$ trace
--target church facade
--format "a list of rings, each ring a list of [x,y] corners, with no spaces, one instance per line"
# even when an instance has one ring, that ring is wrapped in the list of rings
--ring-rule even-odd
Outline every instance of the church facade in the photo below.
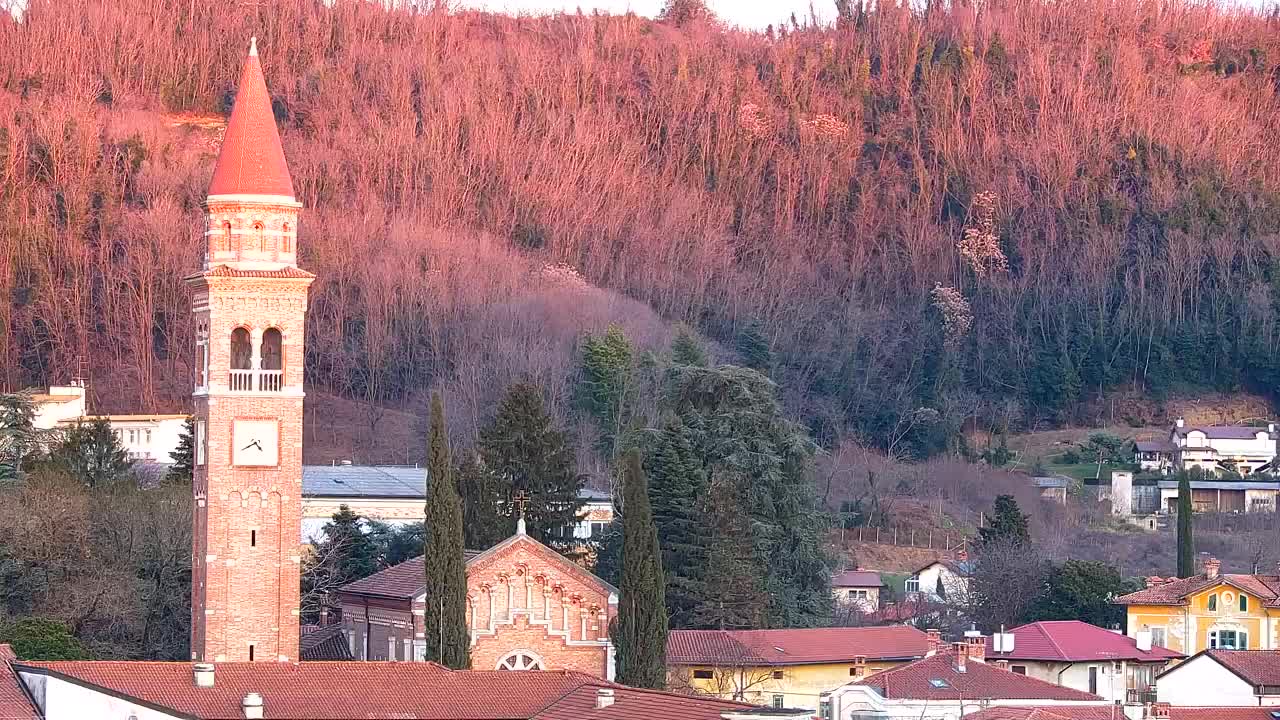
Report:
[[[618,590],[523,532],[522,523],[516,535],[481,553],[468,552],[467,564],[468,599],[467,620],[470,629],[472,670],[573,670],[612,680],[614,672],[614,647],[609,637],[609,625],[617,615]],[[425,578],[424,564],[419,557],[344,586],[336,595],[351,654],[355,659],[417,661],[424,659],[426,645],[431,641],[423,630]]]
[[[309,286],[315,276],[296,267],[299,210],[254,41],[246,61],[206,201],[205,251],[202,269],[186,278],[195,314],[197,374],[194,391],[195,456],[193,477],[192,658],[198,661],[296,661],[299,657],[300,548],[304,335]]]

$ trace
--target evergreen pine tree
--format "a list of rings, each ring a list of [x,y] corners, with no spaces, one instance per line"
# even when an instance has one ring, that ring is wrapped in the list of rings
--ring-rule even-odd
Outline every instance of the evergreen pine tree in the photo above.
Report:
[[[702,593],[691,613],[693,627],[710,629],[748,629],[764,627],[765,592],[761,579],[763,570],[755,561],[749,518],[743,510],[732,483],[721,480],[711,482],[709,490],[710,501],[707,521],[711,528],[706,567],[715,570],[706,574]]]
[[[456,670],[470,668],[469,646],[470,638],[466,622],[467,581],[463,545],[463,522],[461,502],[453,481],[443,404],[438,394],[432,397],[428,468],[428,488],[425,512],[424,566],[425,570],[424,624],[426,659]]]
[[[0,481],[21,479],[24,475],[24,463],[41,449],[41,433],[34,428],[35,408],[30,393],[1,393],[0,398]]]
[[[564,433],[555,427],[544,407],[541,391],[534,385],[519,383],[509,389],[492,423],[481,431],[479,450],[486,470],[496,478],[500,495],[508,508],[515,492],[522,490],[529,495],[529,505],[525,515],[528,534],[542,543],[563,548],[568,546],[572,528],[578,521],[578,515],[583,503],[580,497],[584,479],[576,473],[576,459]]]
[[[1009,539],[1020,543],[1029,541],[1028,515],[1022,513],[1013,495],[1001,494],[995,499],[993,512],[989,518],[985,527],[979,529],[981,542],[985,543],[997,540]]]
[[[1190,473],[1183,469],[1178,474],[1177,531],[1177,574],[1179,578],[1186,578],[1195,575],[1195,558],[1192,493],[1190,483]]]
[[[767,374],[772,370],[773,360],[773,355],[770,345],[757,324],[751,323],[744,327],[738,334],[735,340],[736,350],[741,357],[744,366],[762,373]]]
[[[624,483],[622,568],[616,633],[618,682],[630,686],[655,689],[665,687],[665,649],[668,632],[667,616],[664,600],[664,577],[657,529],[653,522],[646,483],[638,451],[630,450],[624,459]]]
[[[677,365],[687,365],[705,367],[709,361],[707,353],[690,329],[682,325],[677,331],[676,335],[671,344],[671,354],[672,362]]]
[[[103,486],[124,478],[132,469],[133,463],[129,458],[125,449],[105,418],[98,418],[86,423],[78,423],[67,431],[63,439],[50,454],[50,460],[54,465],[90,487]]]
[[[599,338],[589,335],[583,341],[581,362],[582,379],[578,391],[580,405],[598,421],[603,432],[604,449],[612,456],[615,445],[627,422],[628,396],[634,392],[632,385],[634,351],[629,340],[618,325],[610,325],[603,336]]]
[[[344,503],[323,528],[325,539],[320,543],[319,553],[329,567],[328,571],[333,574],[334,584],[340,585],[371,575],[378,570],[377,547],[364,530],[362,518]]]
[[[467,452],[455,469],[456,482],[462,502],[463,518],[464,548],[475,550],[486,550],[514,533],[514,519],[502,513],[503,483],[481,463],[475,452]]]
[[[666,572],[666,599],[671,625],[679,629],[692,625],[692,611],[703,591],[702,576],[706,568],[709,539],[705,526],[707,480],[691,441],[689,429],[677,415],[668,421],[646,461],[654,522],[662,539],[663,566]]]
[[[177,484],[188,483],[192,482],[193,474],[195,445],[194,436],[194,419],[189,416],[185,422],[183,432],[180,436],[178,446],[170,455],[172,463],[166,473],[165,480]]]

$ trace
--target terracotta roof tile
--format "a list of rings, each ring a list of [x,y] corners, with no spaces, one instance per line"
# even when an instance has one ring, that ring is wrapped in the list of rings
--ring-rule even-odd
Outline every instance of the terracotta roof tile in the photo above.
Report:
[[[1252,685],[1257,686],[1280,686],[1280,651],[1270,650],[1224,650],[1215,649],[1205,651],[1205,653]]]
[[[425,564],[422,556],[418,556],[342,586],[339,591],[345,593],[402,599],[413,599],[425,590]],[[480,551],[466,550],[463,555],[468,563],[478,555]]]
[[[1065,621],[1043,621],[1020,626],[1009,631],[1014,637],[1014,651],[1006,653],[988,652],[988,659],[1063,661],[1070,662],[1129,660],[1144,662],[1157,662],[1183,657],[1182,654],[1156,646],[1148,651],[1138,650],[1135,639],[1081,621],[1069,620]]]
[[[271,100],[255,48],[247,58],[243,68],[235,100],[208,192],[209,196],[230,195],[263,195],[293,197],[294,191],[272,109]]]
[[[961,673],[956,669],[954,653],[944,652],[928,658],[878,673],[854,684],[876,688],[886,698],[930,700],[979,699],[1022,699],[1074,701],[1095,701],[1103,699],[1088,693],[1060,686],[978,662],[970,661],[966,663],[967,672]]]
[[[218,265],[204,271],[188,276],[188,278],[207,277],[261,278],[281,278],[310,279],[315,278],[315,274],[291,266],[273,270],[249,270],[232,268],[226,265]]]
[[[8,644],[0,644],[0,719],[7,720],[38,720],[38,716],[9,664],[17,658]]]
[[[840,572],[833,576],[831,583],[832,587],[839,588],[853,587],[858,588],[871,588],[884,586],[879,572],[860,570]]]
[[[720,720],[720,712],[754,706],[629,688],[575,672],[452,671],[431,663],[351,662],[261,663],[216,663],[214,687],[198,689],[192,682],[192,663],[90,661],[23,663],[15,667],[105,689],[145,705],[202,720],[242,720],[241,699],[251,691],[263,695],[266,717],[281,720],[386,720],[405,718],[433,720]],[[595,709],[595,699],[599,688],[614,689],[615,703],[611,708]]]
[[[1275,607],[1280,606],[1280,577],[1269,575],[1225,574],[1212,579],[1201,574],[1186,578],[1173,580],[1166,582],[1115,598],[1113,603],[1123,605],[1184,605],[1189,597],[1207,588],[1220,584],[1229,584],[1262,599],[1266,606]]]
[[[859,656],[872,660],[921,658],[928,649],[927,634],[911,626],[890,626],[886,627],[793,629],[728,631],[714,630],[674,630],[670,632],[667,645],[667,659],[669,663],[681,665],[787,665],[848,662]]]

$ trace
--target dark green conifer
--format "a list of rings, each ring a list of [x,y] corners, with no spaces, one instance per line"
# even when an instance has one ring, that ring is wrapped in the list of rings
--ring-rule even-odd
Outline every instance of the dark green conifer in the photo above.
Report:
[[[425,570],[424,623],[426,659],[453,669],[466,669],[470,667],[469,647],[470,638],[465,619],[467,583],[463,543],[463,516],[461,502],[454,484],[442,400],[435,394],[432,399],[425,520],[424,566]]]
[[[709,539],[706,527],[706,477],[692,444],[688,428],[678,416],[673,416],[665,426],[646,462],[653,516],[662,543],[663,565],[666,575],[666,600],[672,627],[682,628],[691,626],[693,610],[703,592],[702,576],[706,567]]]
[[[1184,470],[1178,473],[1177,532],[1177,574],[1179,578],[1187,578],[1196,574],[1195,565],[1195,549],[1194,540],[1192,495],[1190,483],[1190,473]]]
[[[170,455],[172,463],[166,473],[165,481],[175,483],[191,483],[193,474],[195,446],[194,435],[194,418],[188,417],[185,423],[183,432],[180,436],[178,446]]]
[[[623,543],[618,615],[615,639],[617,646],[617,678],[621,684],[646,688],[664,688],[666,674],[665,651],[668,631],[667,615],[664,600],[664,577],[658,533],[653,521],[646,482],[638,451],[630,450],[624,458]]]

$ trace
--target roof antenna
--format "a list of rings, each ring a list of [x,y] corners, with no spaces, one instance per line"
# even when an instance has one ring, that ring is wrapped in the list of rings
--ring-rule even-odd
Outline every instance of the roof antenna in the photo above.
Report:
[[[254,57],[258,56],[258,52],[256,42],[256,36],[251,37],[251,44],[249,52],[249,56]]]

